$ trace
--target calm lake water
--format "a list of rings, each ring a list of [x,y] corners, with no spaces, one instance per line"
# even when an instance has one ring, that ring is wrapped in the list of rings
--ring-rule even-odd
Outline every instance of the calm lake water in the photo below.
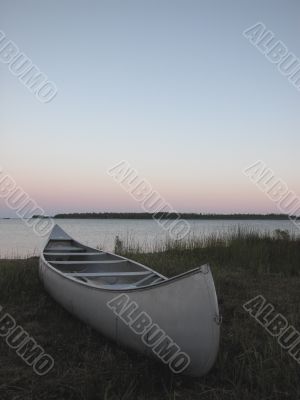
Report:
[[[113,251],[115,239],[117,235],[125,242],[139,245],[146,250],[157,244],[164,242],[167,238],[166,232],[153,220],[134,220],[106,219],[108,220],[78,219],[58,219],[54,221],[68,232],[74,238],[84,243],[93,247],[99,247],[108,251]],[[46,242],[46,238],[40,238],[21,220],[0,220],[0,258],[10,258],[25,257],[39,254]],[[233,231],[239,227],[246,229],[253,229],[259,232],[272,234],[277,229],[287,230],[293,234],[299,235],[297,228],[289,221],[269,221],[253,220],[249,221],[245,220],[234,221],[218,220],[191,220],[191,234],[200,237],[207,236],[213,233],[226,234]]]

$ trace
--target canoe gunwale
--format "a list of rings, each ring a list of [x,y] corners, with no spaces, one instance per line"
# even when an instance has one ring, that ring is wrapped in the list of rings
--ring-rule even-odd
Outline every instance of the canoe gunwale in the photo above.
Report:
[[[74,239],[57,225],[56,224],[43,250],[40,258],[40,262],[43,262],[46,267],[60,276],[77,284],[86,286],[90,288],[102,291],[114,292],[118,293],[123,292],[131,292],[149,290],[165,285],[170,285],[179,280],[188,278],[192,275],[200,274],[204,275],[208,274],[212,277],[209,265],[206,264],[170,278],[168,278],[156,271],[140,263],[125,257],[112,253],[99,250],[83,244]],[[128,287],[117,288],[113,288],[113,284],[111,288],[109,288],[104,286],[94,285],[90,282],[85,282],[74,277],[66,275],[66,272],[61,271],[50,264],[51,260],[46,260],[44,253],[48,253],[49,249],[48,246],[51,241],[62,241],[70,240],[75,246],[79,246],[80,248],[85,250],[118,257],[121,262],[122,260],[131,262],[154,274],[163,280],[156,283],[151,283],[147,285],[135,287],[128,284]],[[58,233],[54,231],[57,229]]]
[[[111,256],[116,257],[121,261],[126,261],[131,262],[139,266],[143,269],[153,273],[165,281],[169,279],[168,278],[156,271],[138,262],[128,258],[109,252],[105,252],[101,250],[85,245],[77,241],[64,231],[56,224],[42,252],[41,256],[46,264],[52,269],[58,272],[61,272],[51,265],[50,266],[51,260],[46,260],[45,253],[52,249],[47,248],[51,241],[71,241],[75,246],[79,246],[82,250],[86,250],[94,252],[105,255],[106,254]],[[55,233],[55,229],[59,229],[59,234],[64,235],[59,238],[57,238]],[[80,252],[83,256],[85,253],[84,251]],[[77,282],[81,282],[75,279],[73,279]],[[87,285],[93,287],[89,283]],[[63,277],[65,272],[62,272]],[[107,288],[102,288],[105,289]]]
[[[88,287],[91,289],[95,289],[99,291],[104,291],[120,293],[140,291],[149,290],[156,288],[160,286],[170,285],[179,280],[187,278],[193,275],[202,274],[207,274],[207,271],[203,271],[203,267],[209,267],[207,263],[204,266],[198,267],[183,273],[170,278],[165,277],[162,281],[157,283],[139,287],[131,287],[129,283],[127,288],[113,288],[112,284],[112,288],[102,287],[88,283],[79,280],[74,277],[66,275],[66,273],[62,272],[50,265],[48,261],[45,258],[43,252],[40,259],[40,260],[46,267],[61,277],[79,285],[83,285]],[[127,259],[131,262],[132,260]],[[154,271],[152,272],[158,274]]]

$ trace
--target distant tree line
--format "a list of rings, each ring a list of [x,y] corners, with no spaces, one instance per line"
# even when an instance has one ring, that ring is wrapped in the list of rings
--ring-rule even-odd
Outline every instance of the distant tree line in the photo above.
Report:
[[[173,213],[155,213],[157,214],[149,213],[134,213],[108,212],[104,212],[98,213],[92,212],[94,213],[64,213],[55,215],[53,218],[62,219],[152,219],[153,217],[157,219],[177,219],[179,214]],[[283,214],[219,214],[185,213],[181,213],[179,217],[183,219],[196,220],[221,220],[219,219],[228,220],[288,220],[290,216]],[[39,216],[35,216],[32,218],[36,218]]]

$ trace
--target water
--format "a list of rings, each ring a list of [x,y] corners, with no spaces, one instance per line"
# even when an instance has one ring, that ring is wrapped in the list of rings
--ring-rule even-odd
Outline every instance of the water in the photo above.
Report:
[[[93,219],[58,219],[54,220],[73,237],[79,241],[93,247],[98,247],[108,251],[112,251],[114,247],[115,238],[118,234],[121,240],[140,245],[144,249],[150,248],[151,246],[165,241],[167,237],[166,232],[153,220],[131,220],[109,219],[105,220]],[[47,239],[38,237],[22,220],[0,220],[0,258],[21,258],[34,255],[38,256],[44,246]],[[201,237],[216,233],[225,234],[239,227],[249,229],[253,229],[259,232],[272,234],[277,229],[286,230],[293,234],[299,235],[299,232],[293,223],[289,221],[285,221],[241,220],[237,221],[223,220],[190,220],[192,235]]]

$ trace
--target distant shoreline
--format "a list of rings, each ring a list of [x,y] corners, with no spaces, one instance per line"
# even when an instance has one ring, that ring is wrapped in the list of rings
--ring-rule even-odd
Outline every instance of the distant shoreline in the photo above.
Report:
[[[179,215],[181,219],[190,220],[287,220],[294,218],[284,214],[208,214],[186,213],[159,213],[155,214],[147,213],[128,213],[106,212],[101,213],[66,213],[58,214],[52,217],[50,216],[34,216],[31,218],[42,218],[65,219],[122,219],[137,220],[164,219],[178,219]]]

